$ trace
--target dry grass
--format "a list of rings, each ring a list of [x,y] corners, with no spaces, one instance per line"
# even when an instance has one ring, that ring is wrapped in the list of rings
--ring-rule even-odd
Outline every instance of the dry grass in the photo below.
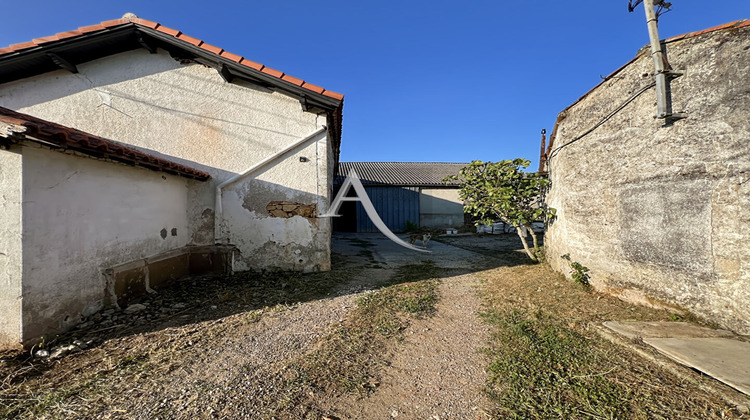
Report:
[[[493,329],[493,339],[487,352],[491,359],[488,393],[498,407],[495,415],[501,418],[734,418],[739,415],[733,408],[718,398],[699,389],[697,382],[685,381],[640,357],[627,349],[604,340],[591,328],[591,324],[608,320],[629,321],[666,321],[674,318],[670,312],[628,304],[610,296],[596,293],[553,272],[545,265],[525,265],[489,270],[481,274],[487,283],[485,294],[487,310],[484,316]]]
[[[382,366],[388,363],[388,355],[394,343],[401,339],[403,330],[407,328],[411,319],[432,316],[438,298],[437,289],[439,282],[436,278],[440,271],[432,262],[401,267],[388,286],[358,298],[355,310],[333,330],[319,341],[314,351],[301,355],[288,366],[274,411],[282,417],[303,418],[319,418],[327,414],[327,402],[336,397],[346,394],[365,396],[375,391],[380,383],[379,371]]]
[[[238,366],[239,374],[232,374],[220,380],[213,378],[218,372],[186,372],[185,382],[177,383],[173,380],[185,371],[201,365],[203,359],[217,353],[223,343],[236,341],[266,318],[278,316],[306,301],[323,298],[338,286],[350,281],[360,270],[343,264],[329,273],[302,274],[296,273],[242,274],[232,279],[214,280],[207,300],[205,291],[201,295],[202,302],[220,302],[215,310],[201,309],[205,304],[193,305],[189,313],[191,321],[142,333],[131,332],[109,338],[101,346],[68,356],[58,361],[41,361],[20,354],[4,358],[0,370],[3,380],[0,390],[0,418],[204,418],[220,417],[287,418],[319,418],[326,396],[351,393],[364,395],[376,388],[378,367],[384,362],[389,343],[395,342],[412,317],[429,316],[437,299],[437,269],[431,264],[420,264],[401,268],[389,285],[361,297],[345,319],[320,338],[305,352],[287,350],[296,357],[283,360],[263,377],[254,377],[256,365]],[[199,293],[188,282],[178,286],[186,294]]]

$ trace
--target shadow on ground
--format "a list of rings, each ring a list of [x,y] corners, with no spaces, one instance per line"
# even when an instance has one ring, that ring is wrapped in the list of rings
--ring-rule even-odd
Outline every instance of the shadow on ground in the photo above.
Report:
[[[94,348],[109,340],[221,319],[234,314],[282,310],[288,307],[311,301],[358,293],[396,284],[400,281],[396,274],[398,269],[406,266],[433,265],[440,270],[412,270],[409,282],[435,278],[435,272],[442,278],[500,267],[530,264],[516,235],[461,236],[427,242],[428,253],[417,252],[398,245],[379,234],[334,234],[332,241],[332,271],[318,273],[272,272],[244,272],[229,276],[195,276],[183,279],[170,287],[132,302],[138,310],[129,314],[122,310],[108,309],[93,315],[71,331],[54,337],[47,337],[41,347],[36,347],[30,352],[0,354],[0,372],[6,380],[15,383],[42,374],[54,366],[54,360],[34,358],[31,354],[42,348],[50,349],[75,342],[83,348]]]

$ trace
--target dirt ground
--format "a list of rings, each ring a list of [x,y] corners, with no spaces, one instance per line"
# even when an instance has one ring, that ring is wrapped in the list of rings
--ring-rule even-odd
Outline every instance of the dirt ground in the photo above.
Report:
[[[529,265],[516,235],[446,237],[428,244],[429,254],[416,253],[397,246],[380,235],[340,235],[334,239],[334,270],[328,273],[271,275],[247,272],[230,278],[194,278],[142,300],[143,308],[131,315],[119,312],[91,317],[84,326],[46,344],[50,350],[77,340],[84,347],[57,359],[33,357],[28,353],[0,354],[0,416],[12,418],[174,418],[459,419],[503,418],[524,413],[502,402],[511,384],[503,383],[492,366],[504,349],[498,344],[499,330],[486,320],[486,313],[520,309],[530,313],[555,312],[570,330],[580,334],[595,348],[612,355],[615,365],[604,372],[625,389],[658,386],[658,392],[625,392],[626,418],[693,417],[739,418],[743,415],[721,399],[702,390],[699,382],[691,383],[654,367],[637,355],[598,340],[591,326],[605,320],[670,320],[670,313],[634,306],[581,289],[542,265]],[[437,298],[425,317],[399,313],[397,332],[385,339],[374,333],[379,345],[348,348],[332,366],[362,373],[362,380],[352,385],[308,379],[316,354],[335,359],[339,353],[326,351],[361,312],[362,299],[393,287],[405,287],[435,277]],[[422,276],[403,277],[402,267],[433,267]],[[354,358],[357,351],[370,353]]]

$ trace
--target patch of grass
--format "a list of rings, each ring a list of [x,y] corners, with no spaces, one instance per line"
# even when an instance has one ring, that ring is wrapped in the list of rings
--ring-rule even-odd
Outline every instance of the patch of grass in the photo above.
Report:
[[[629,396],[626,390],[619,384],[610,381],[605,377],[618,368],[606,363],[604,355],[584,337],[548,318],[531,317],[522,311],[515,310],[505,314],[494,312],[485,315],[485,319],[498,328],[494,349],[489,351],[492,361],[489,367],[490,381],[488,388],[490,397],[497,403],[503,416],[510,418],[611,418],[627,417]]]
[[[356,301],[357,307],[341,324],[317,343],[316,350],[300,358],[290,366],[290,374],[281,401],[285,401],[292,406],[306,406],[305,401],[309,395],[324,394],[358,393],[364,395],[374,391],[379,384],[377,373],[382,365],[388,362],[383,359],[390,340],[398,340],[412,318],[432,316],[439,297],[437,289],[439,282],[436,278],[439,271],[432,262],[401,267],[389,286],[365,295]]]
[[[544,265],[527,265],[488,270],[480,275],[487,283],[483,294],[488,310],[483,316],[492,329],[493,335],[487,350],[490,360],[487,393],[498,408],[495,417],[503,418],[733,418],[738,414],[719,398],[701,389],[698,379],[685,380],[648,361],[626,348],[613,344],[599,336],[590,325],[604,321],[667,321],[673,317],[669,311],[628,304],[614,297],[596,292],[585,286],[570,287],[570,282]]]
[[[106,406],[93,403],[101,401],[103,395],[110,394],[113,381],[120,380],[126,375],[138,374],[149,370],[149,354],[139,354],[125,357],[119,360],[109,362],[110,369],[104,369],[86,377],[63,382],[55,386],[43,388],[30,392],[22,384],[18,384],[10,389],[3,390],[3,397],[0,401],[0,418],[37,418],[43,415],[45,418],[62,419],[70,418],[71,407],[75,405],[77,416],[92,417]],[[14,398],[7,397],[14,394]]]

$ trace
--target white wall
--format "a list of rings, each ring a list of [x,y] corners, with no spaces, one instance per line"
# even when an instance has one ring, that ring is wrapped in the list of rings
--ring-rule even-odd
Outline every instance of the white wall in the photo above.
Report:
[[[323,214],[327,208],[328,185],[324,182],[328,175],[319,173],[320,168],[327,172],[326,157],[332,155],[323,134],[323,140],[313,142],[287,154],[257,173],[227,188],[224,192],[224,222],[221,227],[222,236],[227,236],[230,242],[238,247],[240,254],[236,259],[235,269],[239,271],[262,267],[272,269],[307,271],[330,270],[330,219],[307,218],[299,216],[288,218],[275,217],[269,214],[265,207],[272,201],[288,201],[306,205],[315,204],[318,210],[316,214]],[[300,162],[301,157],[307,158],[307,162]],[[285,185],[277,184],[284,179]]]
[[[22,157],[19,147],[14,146],[9,150],[0,149],[0,349],[8,347],[16,347],[21,341],[21,312],[22,302],[21,298],[22,266],[22,212],[21,208],[22,196],[21,180],[22,176]]]
[[[0,105],[141,148],[211,174],[213,180],[191,186],[189,193],[189,243],[214,244],[214,194],[215,186],[325,125],[325,116],[303,111],[298,99],[241,81],[226,83],[214,69],[198,64],[182,65],[163,51],[153,55],[144,50],[135,50],[79,65],[77,75],[63,70],[0,85]],[[301,240],[296,235],[313,235],[312,242],[304,248],[309,250],[304,269],[310,270],[329,265],[329,231],[314,234],[314,228],[297,221],[280,224],[258,213],[242,210],[245,198],[236,194],[225,194],[224,206],[238,212],[224,212],[235,219],[227,222],[233,227],[228,239],[240,246],[240,265],[249,268],[263,268],[282,265],[288,267],[298,263],[299,258],[277,259],[286,255],[286,237],[293,241]],[[323,135],[316,146],[302,152],[312,160],[304,166],[297,160],[286,170],[268,171],[262,181],[278,186],[277,200],[306,201],[328,201],[329,168],[307,169],[329,162],[330,146]],[[266,259],[256,254],[265,243],[275,248]],[[317,229],[328,229],[326,220]],[[304,176],[297,172],[302,167]]]
[[[458,194],[458,189],[454,188],[422,188],[420,196],[420,225],[424,227],[436,228],[459,227],[464,225],[463,199],[462,201]]]
[[[89,315],[102,307],[107,288],[102,270],[124,262],[149,256],[186,245],[189,240],[187,217],[187,184],[197,182],[159,172],[52,151],[30,145],[23,147],[23,319],[24,341],[49,332],[62,330],[80,321],[81,316]]]

